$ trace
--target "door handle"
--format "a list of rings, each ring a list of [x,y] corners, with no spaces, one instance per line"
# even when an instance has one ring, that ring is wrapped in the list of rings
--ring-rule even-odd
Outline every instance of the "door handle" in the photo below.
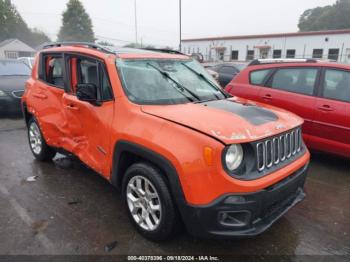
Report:
[[[323,105],[317,108],[319,109],[319,110],[328,112],[333,111],[335,110],[329,105]]]
[[[268,94],[264,95],[261,97],[266,100],[271,100],[272,99],[272,95]]]
[[[34,93],[33,96],[40,99],[47,99],[47,95],[38,93]]]
[[[70,105],[66,105],[65,107],[70,110],[78,111],[79,109],[79,107],[78,107],[73,104],[68,104]]]

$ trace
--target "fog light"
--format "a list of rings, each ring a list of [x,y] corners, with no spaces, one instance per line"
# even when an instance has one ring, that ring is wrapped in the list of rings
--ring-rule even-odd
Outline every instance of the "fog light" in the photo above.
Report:
[[[224,203],[227,204],[238,204],[246,202],[245,198],[242,196],[229,196],[229,197],[225,199]]]
[[[247,226],[250,220],[250,216],[251,216],[249,211],[221,211],[220,213],[219,211],[218,217],[219,223],[225,226],[238,227],[242,227]]]

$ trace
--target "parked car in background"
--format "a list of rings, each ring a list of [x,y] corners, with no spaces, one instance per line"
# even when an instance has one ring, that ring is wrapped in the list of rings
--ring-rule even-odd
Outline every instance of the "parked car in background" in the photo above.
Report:
[[[218,84],[219,82],[219,74],[216,72],[208,68],[206,68],[206,71],[215,79]]]
[[[204,237],[244,237],[258,235],[266,230],[292,207],[304,199],[303,187],[306,178],[310,155],[302,140],[301,131],[302,119],[294,114],[269,106],[261,106],[244,99],[237,99],[223,91],[197,61],[180,53],[119,48],[113,51],[94,44],[80,43],[55,43],[45,47],[38,55],[31,78],[26,82],[26,89],[22,101],[30,148],[35,158],[42,161],[53,159],[57,151],[73,154],[120,190],[131,222],[144,237],[154,240],[161,240],[172,236],[183,223],[192,234]]]
[[[350,65],[346,65],[312,60],[286,60],[278,62],[270,60],[255,61],[238,75],[232,81],[226,88],[227,91],[236,96],[245,98],[283,108],[295,113],[304,118],[305,122],[303,126],[304,139],[308,146],[313,149],[328,152],[342,156],[350,157]]]
[[[16,60],[0,60],[0,115],[17,114],[21,114],[21,106],[20,101],[24,91],[25,82],[29,77],[31,71],[28,66],[21,62]]]
[[[34,60],[34,57],[20,57],[18,58],[17,59],[17,60],[22,62],[26,65],[31,69],[32,69],[34,62],[35,58]]]
[[[218,73],[219,75],[219,84],[224,88],[237,74],[247,66],[247,64],[243,63],[236,63],[226,62],[228,63],[224,63],[218,64],[207,68]]]

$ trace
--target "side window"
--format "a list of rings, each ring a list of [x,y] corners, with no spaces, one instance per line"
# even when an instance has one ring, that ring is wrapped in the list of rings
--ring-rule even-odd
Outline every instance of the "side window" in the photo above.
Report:
[[[57,56],[47,55],[48,56],[44,56],[44,69],[43,67],[44,72],[43,75],[44,81],[59,88],[64,88],[64,83],[63,68],[64,62],[63,64],[63,59],[61,56]]]
[[[325,71],[325,75],[323,92],[322,96],[326,98],[331,99],[340,100],[350,102],[350,72],[330,69],[326,69]]]
[[[100,90],[99,95],[101,100],[104,101],[111,100],[113,97],[111,89],[111,85],[107,74],[103,66],[98,60],[88,59],[77,59],[77,84],[93,84],[97,86]]]
[[[290,92],[303,94],[307,95],[311,95],[313,94],[316,81],[317,77],[318,69],[314,68],[289,68],[287,69],[279,69],[274,75],[272,80],[271,87],[277,89]]]
[[[268,70],[264,70],[252,71],[250,74],[250,84],[255,85],[263,85],[265,80],[267,76],[271,70],[269,68]]]

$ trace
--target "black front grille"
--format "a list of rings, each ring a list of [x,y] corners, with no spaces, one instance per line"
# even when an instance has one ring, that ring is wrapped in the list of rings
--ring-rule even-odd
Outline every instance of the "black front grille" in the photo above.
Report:
[[[261,172],[265,171],[266,169],[270,169],[282,163],[287,161],[292,158],[298,154],[302,151],[302,136],[301,127],[296,129],[292,130],[285,133],[277,136],[271,137],[263,141],[256,143],[256,166],[258,171]]]

